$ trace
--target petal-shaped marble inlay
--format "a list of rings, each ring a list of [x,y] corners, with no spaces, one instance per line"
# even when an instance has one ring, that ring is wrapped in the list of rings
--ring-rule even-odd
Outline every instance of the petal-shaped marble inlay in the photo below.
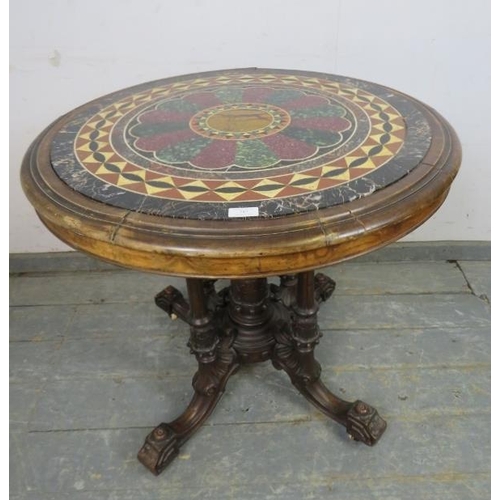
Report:
[[[148,108],[137,117],[137,123],[128,130],[135,139],[134,145],[138,150],[153,154],[157,161],[172,164],[189,162],[193,167],[203,169],[219,169],[231,167],[242,169],[260,169],[277,165],[283,160],[294,160],[299,161],[317,154],[321,148],[330,148],[341,143],[344,137],[341,133],[353,128],[353,123],[347,117],[346,109],[339,104],[323,97],[295,89],[277,89],[265,86],[244,88],[240,86],[229,86],[210,91],[206,90],[190,93],[183,97],[160,102],[152,109]],[[222,142],[237,141],[236,145],[230,147]],[[197,141],[193,133],[203,138]]]

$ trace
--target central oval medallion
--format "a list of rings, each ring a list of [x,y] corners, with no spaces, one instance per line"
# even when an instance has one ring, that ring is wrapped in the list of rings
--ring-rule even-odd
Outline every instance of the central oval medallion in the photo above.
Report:
[[[290,124],[291,119],[289,114],[281,108],[267,104],[253,103],[234,103],[205,109],[190,119],[190,128],[198,134],[212,139],[241,140],[258,138],[268,136],[280,132]]]
[[[230,133],[239,132],[251,132],[266,128],[273,122],[273,117],[270,112],[250,109],[230,109],[220,111],[211,116],[207,121],[208,127],[217,131]]]

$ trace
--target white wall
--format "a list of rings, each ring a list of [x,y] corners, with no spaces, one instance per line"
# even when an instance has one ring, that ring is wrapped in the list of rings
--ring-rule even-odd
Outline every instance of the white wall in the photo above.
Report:
[[[407,238],[411,240],[490,240],[490,28],[488,0],[311,0],[253,0],[245,2],[230,0],[49,0],[16,0],[10,4],[11,25],[10,92],[10,252],[25,252],[68,250],[66,246],[50,235],[38,220],[20,189],[18,171],[24,152],[37,134],[52,120],[75,107],[103,94],[145,81],[199,71],[250,66],[309,70],[341,74],[377,82],[403,91],[433,106],[451,122],[461,139],[463,147],[463,164],[447,202],[433,218]]]

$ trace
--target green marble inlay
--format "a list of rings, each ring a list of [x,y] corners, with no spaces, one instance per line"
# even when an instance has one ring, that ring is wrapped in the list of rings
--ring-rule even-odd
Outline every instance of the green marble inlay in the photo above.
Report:
[[[279,160],[269,148],[259,139],[254,140],[238,141],[237,144],[235,163],[241,167],[252,168],[263,168],[268,167],[274,164]]]
[[[186,129],[186,124],[183,122],[170,122],[165,121],[157,123],[149,123],[139,124],[132,127],[130,131],[133,136],[137,137],[149,137],[171,132],[173,132]]]
[[[156,109],[169,112],[196,113],[200,109],[199,106],[191,102],[187,101],[183,99],[178,99],[176,100],[164,102],[158,105]]]
[[[201,137],[192,138],[178,143],[160,150],[156,155],[158,159],[164,162],[175,163],[188,161],[196,156],[208,145],[213,141],[209,138],[205,138],[200,136]]]
[[[237,103],[242,102],[244,89],[239,87],[229,87],[217,89],[214,93],[223,103]]]
[[[292,118],[303,118],[326,117],[344,117],[346,113],[345,109],[343,107],[335,105],[327,105],[329,106],[321,107],[309,108],[294,110],[290,110],[289,113]]]
[[[340,142],[343,137],[337,132],[322,130],[314,130],[298,128],[291,126],[284,130],[282,133],[292,138],[300,140],[318,147],[332,146]]]
[[[280,89],[282,90],[277,90],[264,99],[269,104],[279,105],[287,102],[298,99],[302,99],[307,96],[305,94],[297,90],[291,89]]]

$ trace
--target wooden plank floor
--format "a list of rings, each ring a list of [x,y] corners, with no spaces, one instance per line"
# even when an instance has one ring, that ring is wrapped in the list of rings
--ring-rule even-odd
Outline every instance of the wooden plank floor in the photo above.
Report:
[[[120,270],[57,272],[20,273],[11,277],[10,356],[10,484],[12,500],[281,499],[438,499],[442,500],[485,499],[490,497],[490,262],[348,262],[324,271],[337,281],[337,291],[320,312],[320,322],[324,335],[316,353],[323,366],[323,378],[330,388],[347,399],[362,399],[374,405],[388,422],[387,432],[374,449],[348,440],[343,428],[325,418],[298,394],[285,375],[266,364],[243,368],[228,384],[227,392],[206,426],[182,449],[179,458],[157,479],[134,459],[147,433],[160,422],[170,420],[185,408],[191,394],[190,380],[196,366],[186,347],[187,329],[181,321],[173,322],[153,304],[152,297],[169,282],[184,291],[184,281]]]

